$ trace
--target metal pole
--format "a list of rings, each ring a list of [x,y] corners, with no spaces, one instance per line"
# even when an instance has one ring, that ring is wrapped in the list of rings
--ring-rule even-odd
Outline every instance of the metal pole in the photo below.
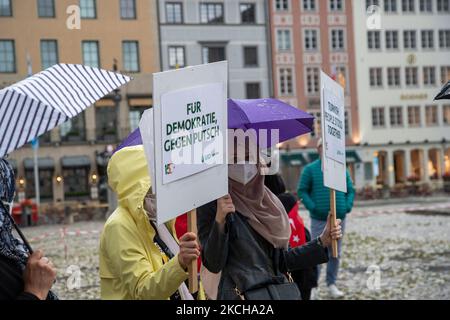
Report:
[[[120,91],[121,90],[118,89],[114,90],[114,95],[113,99],[115,104],[116,119],[116,137],[117,141],[115,142],[120,142],[121,140],[121,134],[120,129],[121,131],[120,122],[120,104],[122,99],[121,98]],[[116,72],[118,71],[117,59],[114,58],[113,63],[113,71]]]
[[[34,157],[34,168],[35,190],[35,195],[36,199],[37,211],[38,217],[40,213],[40,188],[39,179],[38,158],[39,139],[37,136],[32,142],[33,151]],[[28,77],[32,76],[32,63],[31,58],[28,52],[27,53],[27,67]]]
[[[38,153],[39,143],[38,138],[36,138],[33,144],[34,162],[34,169],[35,189],[35,194],[38,216],[40,212],[40,188],[39,177],[38,158]]]

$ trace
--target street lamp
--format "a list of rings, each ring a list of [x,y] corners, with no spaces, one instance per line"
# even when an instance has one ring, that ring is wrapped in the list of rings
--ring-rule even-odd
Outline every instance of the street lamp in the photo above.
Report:
[[[97,179],[98,177],[96,173],[93,173],[91,176],[92,183],[95,184],[97,183]]]
[[[95,175],[98,180],[99,187],[100,201],[104,200],[104,191],[106,191],[106,199],[109,208],[108,212],[113,212],[117,206],[117,198],[115,194],[109,186],[107,179],[107,171],[105,170],[109,161],[112,156],[115,148],[111,145],[107,145],[103,152],[96,152],[97,162],[103,168],[101,171],[99,166],[99,173]],[[91,178],[94,180],[94,174]]]

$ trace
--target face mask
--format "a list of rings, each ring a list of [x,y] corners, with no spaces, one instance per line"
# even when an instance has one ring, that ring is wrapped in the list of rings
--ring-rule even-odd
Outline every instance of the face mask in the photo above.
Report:
[[[149,217],[152,221],[156,220],[156,199],[154,194],[147,194],[145,198],[144,199],[144,208],[146,211]]]
[[[244,185],[248,184],[257,174],[258,173],[258,169],[256,165],[254,164],[232,164],[228,166],[228,174],[231,179],[240,183]]]

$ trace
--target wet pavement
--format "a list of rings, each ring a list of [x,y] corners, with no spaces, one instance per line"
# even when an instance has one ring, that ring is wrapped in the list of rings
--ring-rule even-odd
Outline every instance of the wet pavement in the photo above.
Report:
[[[450,202],[412,203],[405,201],[404,205],[399,204],[384,206],[357,207],[348,217],[343,247],[341,267],[337,285],[345,294],[345,299],[450,299]],[[24,229],[24,234],[30,239],[33,248],[42,248],[58,269],[58,279],[53,289],[61,299],[100,299],[98,268],[98,252],[99,238],[103,225],[101,221],[76,223],[65,228],[61,225],[43,226]],[[320,295],[323,300],[328,298],[323,271],[320,286]],[[309,227],[309,219],[304,209],[300,211]],[[406,209],[410,210],[416,208],[421,209],[415,214],[405,213]]]

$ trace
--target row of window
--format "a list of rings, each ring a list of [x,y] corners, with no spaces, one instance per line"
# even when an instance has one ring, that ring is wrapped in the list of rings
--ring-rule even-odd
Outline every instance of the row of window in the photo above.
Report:
[[[88,197],[90,193],[89,185],[90,179],[90,167],[76,167],[72,168],[68,167],[62,167],[62,175],[64,182],[64,197],[67,198],[76,199]],[[39,174],[40,196],[42,201],[53,199],[54,192],[53,187],[54,176],[55,172],[54,168],[39,168]],[[35,197],[34,169],[25,168],[25,178],[27,182],[25,186],[25,193],[27,198],[31,198]]]
[[[97,106],[95,109],[95,139],[99,142],[117,142],[118,130],[116,122],[117,116],[117,109],[113,106]],[[85,113],[82,113],[77,116],[69,120],[58,127],[60,141],[64,143],[78,143],[87,141]],[[141,107],[130,107],[129,114],[129,127],[130,131],[133,131],[139,127],[140,120],[144,111],[151,106],[143,106]],[[245,84],[246,93],[247,99],[252,99],[261,98],[260,84],[256,82],[254,83],[250,82]],[[40,142],[43,144],[47,144],[52,142],[51,137],[51,133],[48,132],[40,137]]]
[[[320,51],[320,28],[304,28],[303,31],[303,47],[304,51],[316,52]],[[292,41],[292,32],[290,28],[278,28],[276,31],[276,43],[277,51],[282,52],[288,52],[292,51],[293,46]],[[329,31],[330,46],[330,50],[335,51],[346,51],[346,30],[343,28],[331,28]]]
[[[224,23],[224,10],[223,3],[207,2],[200,4],[200,17],[202,23]],[[168,2],[166,5],[166,23],[183,23],[183,2]],[[37,0],[37,6],[38,16],[44,18],[51,18],[55,17],[55,0]],[[79,4],[82,18],[91,19],[97,18],[97,5],[96,0],[79,0]],[[240,3],[241,23],[256,23],[255,4],[251,3]],[[136,4],[135,0],[120,0],[120,11],[122,19],[136,19]],[[0,0],[0,16],[7,17],[13,16],[12,0]],[[421,12],[430,13],[434,13],[434,0],[419,0],[418,7]],[[331,12],[340,12],[344,11],[344,0],[328,0],[328,10]],[[416,0],[401,0],[401,8],[403,13],[414,13],[416,10]],[[318,10],[317,0],[302,0],[301,8],[305,11],[310,12],[314,12]],[[388,13],[398,13],[398,0],[384,0],[384,11]],[[275,11],[291,11],[291,0],[275,0]],[[450,0],[436,0],[436,11],[442,13],[450,13]],[[366,7],[373,5],[380,5],[380,0],[366,0]]]
[[[224,23],[224,3],[210,2],[200,2],[200,22],[207,24],[219,24]],[[166,22],[168,24],[180,24],[184,23],[183,2],[172,2],[165,2]],[[256,24],[256,3],[240,3],[239,7],[241,22],[243,24]]]
[[[387,81],[387,87],[400,88],[403,81],[405,86],[419,86],[419,67],[411,67],[404,67],[404,80],[401,79],[401,67],[389,67],[386,69]],[[369,77],[370,87],[375,88],[380,88],[384,87],[384,83],[383,68],[379,67],[369,68]],[[437,77],[436,67],[432,66],[424,66],[422,69],[422,84],[425,86],[437,86],[436,75]],[[441,84],[445,84],[450,78],[450,66],[441,66],[440,70],[441,74]]]
[[[123,63],[122,65],[123,71],[130,72],[140,72],[139,44],[138,41],[122,41],[122,53]],[[16,73],[15,40],[0,40],[0,73]],[[40,43],[41,69],[45,69],[55,64],[59,63],[58,46],[57,40],[49,39],[47,40],[41,40]],[[83,64],[88,66],[100,68],[101,67],[100,58],[100,46],[99,41],[90,41],[82,41],[81,45]]]
[[[226,48],[224,45],[211,43],[213,44],[204,44],[202,47],[202,63],[209,63],[226,60]],[[182,68],[186,66],[186,61],[185,48],[186,47],[182,46],[173,45],[168,47],[168,60],[170,69]],[[258,46],[243,46],[243,67],[258,67],[259,64],[258,59]]]
[[[117,109],[113,106],[97,106],[95,109],[95,140],[101,142],[117,142],[118,134],[118,130],[116,122],[117,116]],[[87,131],[86,126],[85,113],[82,113],[77,116],[69,120],[58,127],[59,133],[60,142],[74,143],[85,142],[87,141]],[[129,124],[131,131],[133,131],[138,128],[140,119],[144,111],[151,106],[144,106],[142,107],[130,107],[129,114]],[[43,144],[52,143],[50,131],[40,137],[40,142]]]
[[[417,7],[420,13],[431,13],[435,12],[434,10],[439,13],[450,13],[450,0],[384,0],[383,8],[386,13],[397,13],[400,8],[403,13],[415,13]],[[308,12],[317,12],[319,1],[317,0],[301,0],[301,6],[302,10]],[[328,0],[328,8],[329,12],[340,12],[344,11],[344,0]],[[292,0],[275,0],[275,11],[291,11]],[[366,8],[374,5],[381,7],[381,0],[366,0]],[[401,1],[400,4],[397,2]]]
[[[301,0],[301,7],[303,11],[310,12],[315,12],[318,10],[318,6],[319,0]],[[328,0],[328,10],[331,12],[340,12],[344,11],[344,6],[345,0]],[[292,6],[291,0],[275,0],[275,10],[280,12],[285,11],[290,11]],[[293,1],[299,1],[295,0]]]
[[[420,33],[416,30],[405,30],[402,32],[403,38],[403,48],[409,50],[414,50],[418,48],[418,34],[420,34],[421,48],[426,50],[435,48],[435,30],[420,30]],[[397,30],[387,30],[384,32],[385,38],[385,49],[390,50],[398,50],[400,41],[400,32]],[[380,50],[382,41],[381,38],[381,31],[372,31],[367,31],[368,49],[371,50]],[[438,35],[438,45],[440,49],[450,49],[450,29],[436,30]]]
[[[56,14],[56,7],[55,9],[56,1],[54,0],[36,0],[38,17],[43,18],[55,18]],[[81,18],[86,19],[97,19],[97,0],[79,0],[80,14]],[[136,7],[136,0],[119,0],[120,11],[120,15],[122,19],[136,19],[137,14]],[[0,0],[0,17],[13,17],[13,0]]]
[[[388,108],[389,114],[389,121],[390,127],[404,127],[405,122],[404,115],[404,108],[401,106],[392,106]],[[407,114],[407,122],[409,127],[419,127],[423,126],[422,119],[422,110],[421,106],[408,106],[406,110]],[[425,126],[436,126],[440,125],[439,112],[439,105],[427,105],[425,108]],[[375,128],[386,128],[386,120],[385,107],[372,107],[372,126]],[[445,125],[450,125],[450,105],[442,105],[442,123]]]
[[[204,44],[201,49],[202,53],[202,63],[209,63],[226,60],[226,48],[224,45],[211,43],[212,44]],[[185,46],[172,45],[168,47],[168,64],[170,69],[182,68],[186,66],[186,61]],[[247,68],[258,67],[259,63],[258,56],[258,46],[243,46],[243,67]],[[254,99],[261,98],[261,88],[259,82],[247,82],[245,85],[245,94],[247,99]]]
[[[278,96],[295,96],[295,89],[294,80],[293,76],[294,72],[293,68],[285,67],[287,68],[278,68]],[[320,67],[305,67],[305,84],[306,94],[310,96],[315,96],[319,94],[320,90]],[[347,67],[344,65],[333,65],[332,68],[332,76],[340,82],[344,87],[346,95],[349,93],[349,87],[347,73]]]
[[[439,13],[450,13],[450,0],[384,0],[383,3],[383,8],[385,13],[390,13],[394,14],[399,12],[400,9],[403,13],[407,13],[409,14],[414,13],[418,10],[422,13],[434,13],[435,11]],[[381,0],[366,0],[366,8],[374,5],[381,7]],[[401,9],[399,5],[398,1],[400,1]]]

